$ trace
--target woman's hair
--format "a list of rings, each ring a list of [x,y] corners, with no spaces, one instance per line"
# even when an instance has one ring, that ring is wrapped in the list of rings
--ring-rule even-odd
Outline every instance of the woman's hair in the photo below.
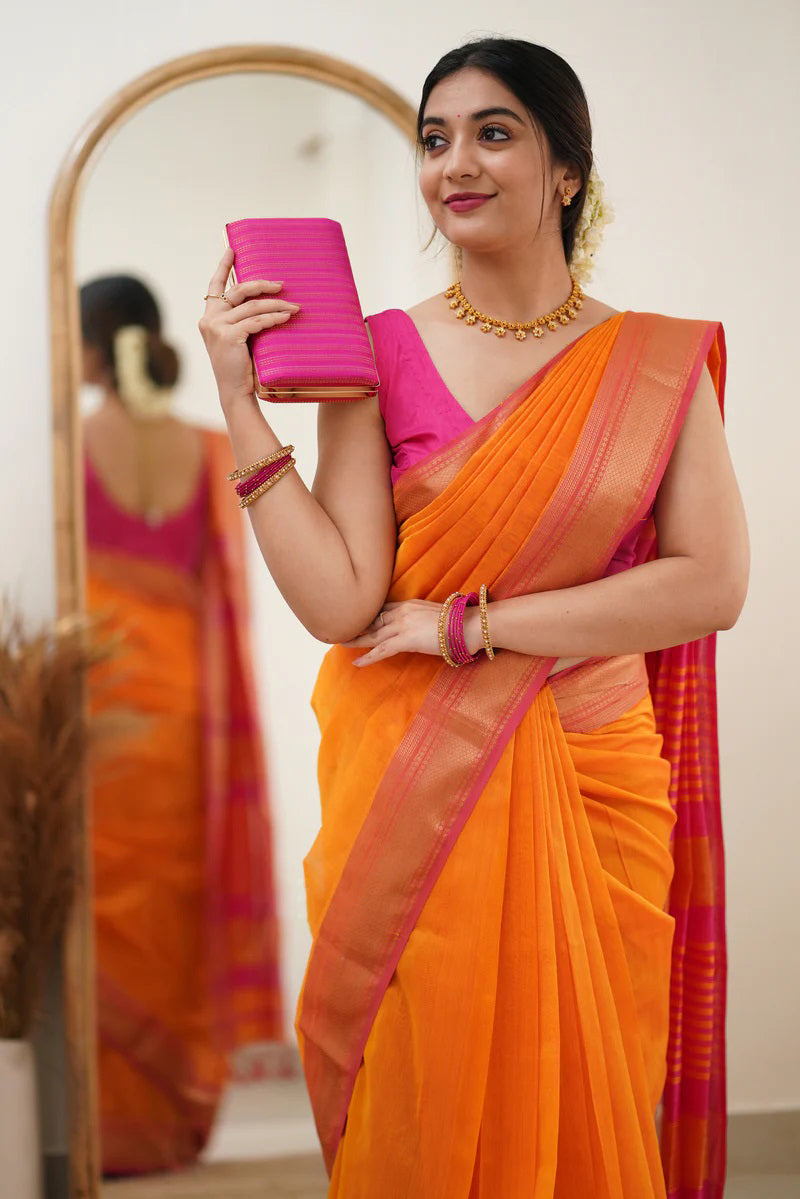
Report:
[[[465,68],[477,68],[493,75],[515,95],[547,137],[552,158],[566,165],[576,165],[581,173],[582,186],[571,205],[562,207],[561,230],[566,262],[570,262],[577,228],[583,210],[593,158],[591,124],[586,96],[577,75],[565,60],[548,48],[520,39],[487,38],[469,42],[447,53],[438,61],[424,82],[417,118],[417,137],[420,150],[423,142],[422,123],[428,99],[433,88],[446,77]],[[544,189],[541,204],[540,221],[544,208]]]
[[[83,285],[80,290],[80,306],[83,341],[99,350],[104,364],[110,372],[114,387],[118,387],[114,359],[114,339],[119,329],[129,326],[143,327],[147,332],[147,372],[152,383],[160,388],[174,387],[179,377],[179,360],[176,351],[161,338],[161,318],[157,302],[149,288],[135,277],[126,275],[110,275],[96,278]]]

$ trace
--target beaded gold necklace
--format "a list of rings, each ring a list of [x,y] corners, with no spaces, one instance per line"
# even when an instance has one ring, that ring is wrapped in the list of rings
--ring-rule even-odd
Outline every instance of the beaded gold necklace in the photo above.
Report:
[[[454,282],[443,293],[450,301],[450,307],[457,319],[464,319],[467,326],[479,323],[481,331],[485,333],[492,331],[499,337],[504,337],[508,331],[513,331],[516,339],[522,341],[526,339],[528,332],[538,339],[544,335],[544,327],[554,332],[562,325],[568,325],[571,319],[575,319],[583,304],[583,292],[578,282],[572,279],[573,285],[569,298],[556,309],[549,313],[527,322],[502,321],[479,311],[472,306],[463,294],[459,281]]]

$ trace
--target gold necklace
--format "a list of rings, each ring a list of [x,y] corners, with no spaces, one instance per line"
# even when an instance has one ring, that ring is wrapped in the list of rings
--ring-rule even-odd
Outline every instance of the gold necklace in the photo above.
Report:
[[[564,303],[551,312],[527,322],[502,321],[479,311],[472,306],[463,294],[459,280],[445,290],[444,294],[450,301],[450,307],[457,319],[464,319],[467,325],[474,325],[480,322],[480,330],[485,333],[492,331],[499,337],[504,337],[507,331],[513,331],[517,340],[524,341],[530,331],[535,338],[541,338],[544,334],[544,327],[554,332],[562,325],[568,325],[571,319],[575,319],[583,304],[583,292],[578,282],[572,279],[573,285],[570,295]]]

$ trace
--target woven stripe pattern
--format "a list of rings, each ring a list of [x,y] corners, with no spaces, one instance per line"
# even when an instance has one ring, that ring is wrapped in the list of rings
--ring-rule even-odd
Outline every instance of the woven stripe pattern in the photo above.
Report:
[[[258,332],[250,339],[259,396],[286,401],[323,398],[354,399],[377,393],[379,378],[365,325],[341,224],[328,218],[264,218],[239,220],[226,225],[229,244],[234,251],[234,271],[238,283],[258,279],[283,282],[279,298],[299,304],[301,309],[284,324]],[[341,394],[321,397],[312,394],[317,389],[335,389]]]

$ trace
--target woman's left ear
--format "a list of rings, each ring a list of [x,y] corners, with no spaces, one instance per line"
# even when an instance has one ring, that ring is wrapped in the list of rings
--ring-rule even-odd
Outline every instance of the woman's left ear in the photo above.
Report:
[[[566,188],[569,187],[571,200],[574,200],[582,187],[582,178],[578,167],[566,169],[561,177],[559,185],[559,191],[563,194]]]

